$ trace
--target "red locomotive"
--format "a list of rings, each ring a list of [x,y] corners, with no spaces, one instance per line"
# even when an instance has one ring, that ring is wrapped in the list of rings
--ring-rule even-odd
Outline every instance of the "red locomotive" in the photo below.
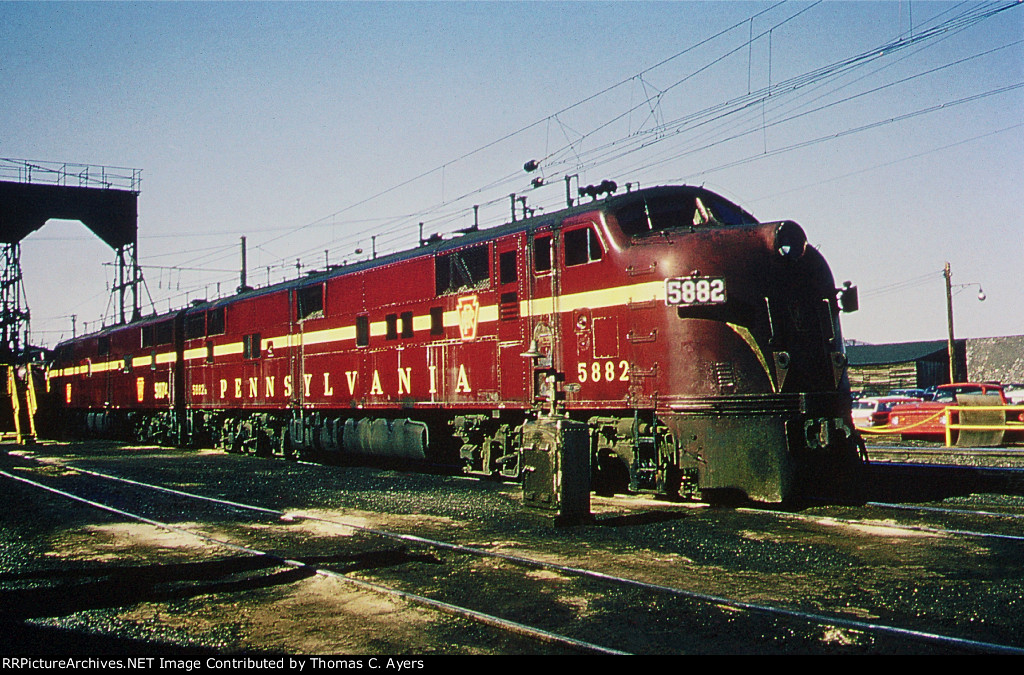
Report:
[[[520,430],[531,416],[557,411],[588,426],[592,469],[598,486],[660,492],[738,490],[757,500],[775,502],[795,495],[820,476],[836,476],[859,464],[838,314],[855,304],[853,293],[837,291],[827,264],[795,222],[760,223],[737,205],[699,187],[671,186],[636,190],[446,240],[435,238],[412,250],[353,264],[112,328],[59,344],[50,374],[71,427],[176,443],[214,443],[231,450],[264,454],[333,456],[376,455],[460,462],[469,473],[515,477],[521,473]]]

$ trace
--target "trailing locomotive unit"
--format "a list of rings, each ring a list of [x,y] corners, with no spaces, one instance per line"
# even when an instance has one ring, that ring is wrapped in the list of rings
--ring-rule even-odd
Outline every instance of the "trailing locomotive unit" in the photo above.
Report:
[[[759,223],[743,209],[700,187],[671,186],[636,190],[447,240],[434,237],[412,250],[329,270],[103,331],[61,344],[51,374],[73,426],[170,442],[219,444],[229,450],[338,458],[357,455],[396,455],[415,459],[459,461],[469,473],[517,477],[521,471],[519,445],[524,421],[554,410],[589,425],[593,474],[598,487],[660,492],[734,490],[771,503],[799,494],[802,486],[856,467],[858,461],[838,315],[842,304],[853,310],[853,293],[838,292],[827,264],[795,222]]]

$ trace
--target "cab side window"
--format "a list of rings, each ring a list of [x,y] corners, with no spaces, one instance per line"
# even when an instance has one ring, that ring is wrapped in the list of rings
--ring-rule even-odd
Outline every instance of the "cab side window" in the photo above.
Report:
[[[534,238],[533,244],[534,248],[534,268],[537,273],[550,272],[552,264],[552,235],[542,235]]]
[[[563,240],[564,246],[566,267],[581,265],[602,259],[603,251],[595,231],[591,227],[586,227],[565,232]]]

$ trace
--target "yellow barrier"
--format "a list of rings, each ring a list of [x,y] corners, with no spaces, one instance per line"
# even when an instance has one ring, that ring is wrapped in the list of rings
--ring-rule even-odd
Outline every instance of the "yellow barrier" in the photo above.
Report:
[[[15,367],[9,365],[7,368],[7,391],[11,398],[11,404],[12,408],[16,443],[23,444],[23,439],[21,427],[20,406],[17,384],[17,380],[15,372]]]
[[[8,365],[6,369],[6,392],[10,399],[11,410],[13,417],[14,431],[0,431],[0,440],[15,440],[19,445],[34,441],[36,437],[35,417],[38,407],[38,403],[33,376],[32,366],[25,366],[26,381],[23,385],[19,380],[16,366]],[[28,429],[23,428],[23,410],[28,424]],[[23,403],[21,399],[23,387],[25,399]]]
[[[943,415],[945,412],[944,410],[930,416],[919,422],[902,427],[891,427],[887,425],[878,429],[866,428],[858,428],[859,433],[878,434],[882,435],[902,433],[907,430],[916,428],[930,422]]]
[[[973,406],[956,406],[950,405],[946,409],[951,414],[946,424],[945,439],[946,447],[952,447],[952,433],[953,429],[976,431],[1024,431],[1024,422],[1015,422],[1007,421],[1000,425],[962,424],[953,422],[953,412],[959,420],[959,413],[965,410],[970,412],[993,411],[1016,413],[1024,413],[1024,405]]]

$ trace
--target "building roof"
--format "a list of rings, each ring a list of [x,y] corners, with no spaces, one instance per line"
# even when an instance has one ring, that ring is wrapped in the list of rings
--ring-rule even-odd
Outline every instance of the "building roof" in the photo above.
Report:
[[[865,366],[912,362],[935,357],[946,358],[947,340],[927,341],[876,345],[853,345],[845,347],[848,361],[851,366]],[[956,342],[962,343],[963,339]]]

